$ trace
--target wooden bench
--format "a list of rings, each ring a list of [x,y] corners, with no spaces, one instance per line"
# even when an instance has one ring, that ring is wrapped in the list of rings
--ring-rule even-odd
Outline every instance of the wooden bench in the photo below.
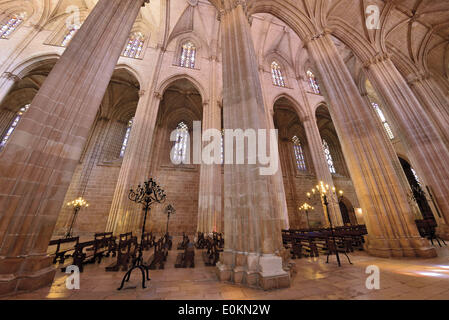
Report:
[[[53,240],[49,242],[49,247],[51,246],[55,246],[56,244],[56,251],[51,255],[54,255],[53,264],[55,264],[59,261],[60,264],[64,264],[65,260],[73,255],[74,249],[75,251],[75,247],[79,242],[79,237],[73,237],[71,238],[66,238]],[[71,244],[72,243],[75,245],[64,248],[61,248],[61,245],[67,244]]]
[[[195,255],[195,251],[194,244],[189,242],[189,240],[186,241],[188,241],[186,245],[185,250],[183,253],[179,253],[176,260],[175,267],[176,268],[194,268],[195,266],[194,259]]]
[[[187,235],[186,236],[184,232],[183,234],[183,238],[182,242],[179,243],[177,247],[177,250],[185,250],[187,246],[187,245],[190,241]]]
[[[167,249],[168,250],[172,250],[172,245],[173,245],[172,241],[172,237],[167,233],[168,234],[165,234],[164,238],[164,242],[165,246]],[[167,253],[168,255],[168,252]]]
[[[80,272],[83,272],[84,265],[94,263],[98,261],[99,264],[104,257],[108,257],[112,253],[114,258],[116,254],[116,250],[117,246],[115,240],[116,239],[112,234],[112,232],[108,233],[101,233],[95,234],[94,240],[89,241],[81,243],[79,243],[75,246],[75,250],[73,254],[73,264],[79,267]],[[65,272],[65,268],[62,268],[62,271]]]
[[[205,249],[207,246],[207,242],[204,233],[198,232],[197,240],[195,245],[197,249]]]
[[[164,263],[166,259],[166,250],[164,242],[164,238],[161,238],[161,239],[157,241],[154,247],[154,253],[150,258],[148,261],[148,266],[150,270],[154,270],[158,268],[160,269],[164,269]]]
[[[149,250],[154,246],[155,242],[155,236],[151,233],[144,233],[142,246],[143,250]]]
[[[131,262],[136,259],[137,252],[138,248],[137,237],[133,237],[132,232],[128,233],[119,235],[119,242],[117,252],[117,261],[104,269],[109,272],[116,272],[122,269],[122,271],[127,271]]]
[[[207,251],[203,252],[202,254],[204,262],[206,266],[216,266],[216,264],[219,260],[219,256],[221,251],[223,250],[218,249],[218,244],[216,240],[215,241],[209,238],[207,240]]]

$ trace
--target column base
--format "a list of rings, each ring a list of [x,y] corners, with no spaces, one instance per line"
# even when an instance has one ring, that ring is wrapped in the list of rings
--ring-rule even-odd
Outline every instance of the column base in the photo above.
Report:
[[[436,235],[441,239],[449,241],[449,226],[446,224],[441,224],[441,223],[437,226],[436,231]]]
[[[430,246],[424,238],[413,238],[391,239],[377,239],[366,236],[365,251],[370,255],[383,258],[388,258],[399,257],[430,258],[437,257],[437,253],[434,247]]]
[[[56,269],[51,265],[52,258],[46,255],[44,256],[31,256],[23,258],[18,258],[0,257],[0,296],[4,296],[21,292],[26,292],[35,290],[49,285],[52,283],[56,273]]]
[[[216,271],[219,279],[221,281],[229,282],[262,289],[267,290],[286,288],[290,286],[290,274],[283,269],[282,258],[273,254],[274,255],[258,255],[251,253],[247,254],[243,253],[236,253],[228,251],[222,253],[220,262],[218,262]]]

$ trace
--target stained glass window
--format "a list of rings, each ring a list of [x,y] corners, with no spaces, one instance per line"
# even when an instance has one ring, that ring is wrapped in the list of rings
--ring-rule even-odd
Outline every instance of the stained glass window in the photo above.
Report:
[[[271,65],[271,70],[272,74],[273,84],[280,87],[285,87],[285,83],[284,79],[280,65],[276,62],[274,60]]]
[[[123,52],[123,56],[131,58],[135,58],[137,59],[142,57],[142,52],[145,40],[145,38],[143,34],[139,32],[138,32],[131,34],[128,40],[128,42]]]
[[[372,105],[377,113],[384,127],[387,134],[392,141],[395,137],[392,130],[383,113],[378,104],[374,103],[372,103]]]
[[[28,104],[27,104],[18,111],[8,129],[2,138],[0,144],[0,151],[4,147],[10,138],[20,121],[24,113],[28,111],[30,105]]]
[[[323,146],[324,152],[329,169],[331,173],[335,174],[336,172],[333,159],[331,154],[329,146],[326,140],[323,139]]]
[[[68,30],[68,31],[64,37],[62,43],[61,41],[61,46],[66,47],[70,42],[73,37],[79,28],[79,26],[77,25],[72,25]]]
[[[10,16],[8,20],[1,25],[0,32],[0,38],[6,38],[18,28],[24,20],[26,15],[25,13],[21,13],[14,15]]]
[[[307,72],[307,76],[309,84],[310,87],[312,91],[316,94],[321,94],[320,88],[318,84],[317,80],[314,74],[309,70]]]
[[[134,119],[133,117],[128,123],[124,139],[122,145],[122,147],[120,153],[120,158],[123,158],[127,147],[129,142],[129,139],[133,123]]]
[[[174,148],[174,159],[173,159],[175,163],[184,163],[186,162],[187,150],[188,146],[187,144],[189,140],[189,131],[188,127],[184,122],[180,122],[177,127],[177,133],[176,140]]]
[[[196,67],[195,66],[196,53],[196,49],[195,45],[191,42],[190,41],[182,45],[182,49],[181,53],[180,64],[181,67],[192,68]]]
[[[292,139],[293,143],[294,152],[297,166],[298,170],[302,171],[306,171],[307,170],[305,160],[303,149],[300,141],[298,137],[296,136],[295,135]]]

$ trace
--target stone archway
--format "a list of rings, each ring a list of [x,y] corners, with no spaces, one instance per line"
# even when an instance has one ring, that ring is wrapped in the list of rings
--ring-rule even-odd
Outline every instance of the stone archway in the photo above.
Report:
[[[177,211],[170,221],[170,233],[175,235],[188,234],[193,234],[197,231],[200,177],[201,165],[193,163],[193,130],[195,121],[202,121],[203,115],[203,98],[197,85],[187,78],[179,77],[168,83],[164,87],[157,117],[153,146],[152,156],[148,160],[150,164],[149,176],[154,177],[167,193],[167,201],[175,207]],[[186,163],[174,164],[170,158],[170,153],[177,141],[170,141],[170,136],[180,123],[184,123],[188,129],[189,135],[190,152],[186,153],[189,158]],[[149,231],[160,233],[165,232],[166,217],[163,212],[163,206],[154,208],[149,224]]]

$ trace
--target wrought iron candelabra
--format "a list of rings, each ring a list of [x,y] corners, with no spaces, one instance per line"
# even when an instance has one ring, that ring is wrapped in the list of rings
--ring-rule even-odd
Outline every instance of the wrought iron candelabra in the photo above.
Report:
[[[324,207],[329,223],[331,234],[331,239],[329,239],[329,245],[327,259],[327,264],[329,261],[329,257],[331,253],[330,243],[332,242],[335,249],[335,253],[337,261],[339,267],[341,267],[341,264],[338,249],[334,232],[334,228],[332,222],[329,211],[329,203],[328,196],[335,194],[338,198],[338,196],[343,197],[343,192],[344,191],[340,190],[337,195],[337,192],[334,186],[331,190],[328,185],[326,185],[321,181],[316,187],[312,189],[312,193],[307,193],[308,200],[311,200],[313,196],[319,196],[322,203]],[[344,253],[348,260],[351,265],[352,263],[347,254]]]
[[[79,198],[68,203],[66,205],[74,208],[74,213],[72,219],[71,224],[67,233],[65,236],[65,238],[70,238],[74,235],[72,234],[73,230],[73,227],[76,221],[77,216],[82,207],[87,208],[89,205],[86,200],[85,200],[81,197],[79,197]]]
[[[146,288],[145,283],[146,280],[150,281],[149,274],[149,267],[143,263],[143,247],[145,228],[147,218],[148,214],[151,210],[151,206],[157,203],[160,204],[165,202],[166,198],[165,192],[152,178],[149,181],[145,182],[143,186],[139,185],[136,190],[131,189],[128,196],[129,199],[134,202],[143,205],[144,217],[142,226],[141,241],[138,250],[138,257],[134,260],[131,268],[125,275],[118,290],[122,290],[124,283],[129,281],[132,271],[136,269],[140,269],[142,276],[142,288]]]
[[[166,235],[168,235],[168,231],[170,216],[176,213],[176,209],[170,204],[165,208],[165,212],[167,215],[167,220],[166,231]]]
[[[309,203],[305,203],[300,207],[299,208],[300,211],[305,211],[307,220],[308,229],[310,229],[309,213],[309,210],[314,210],[314,207],[308,204]]]

